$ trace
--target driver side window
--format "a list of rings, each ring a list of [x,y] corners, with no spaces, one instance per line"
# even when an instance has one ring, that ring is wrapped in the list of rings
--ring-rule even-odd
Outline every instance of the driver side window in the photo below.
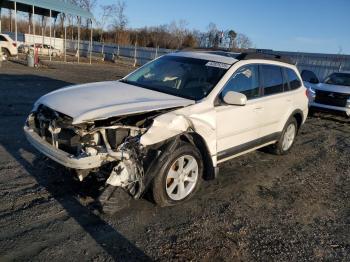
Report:
[[[234,73],[230,79],[226,84],[224,88],[223,94],[224,96],[226,92],[230,91],[234,91],[246,95],[247,99],[252,99],[260,96],[259,74],[258,65],[248,65],[240,68]]]

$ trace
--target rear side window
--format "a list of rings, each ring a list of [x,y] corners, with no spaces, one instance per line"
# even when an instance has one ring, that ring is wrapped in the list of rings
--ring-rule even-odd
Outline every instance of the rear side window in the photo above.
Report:
[[[263,83],[264,96],[265,95],[270,95],[280,93],[284,91],[285,81],[284,81],[281,67],[272,65],[261,65],[261,72]]]
[[[0,35],[0,41],[7,41],[7,39],[3,36]]]
[[[289,68],[285,68],[285,69],[288,77],[290,89],[293,90],[294,90],[300,87],[301,86],[301,82],[294,70],[293,70]]]
[[[226,85],[223,92],[223,96],[226,92],[230,91],[234,91],[246,95],[247,99],[251,99],[254,98],[259,97],[260,93],[259,92],[259,74],[258,65],[248,65],[240,68],[236,71]]]

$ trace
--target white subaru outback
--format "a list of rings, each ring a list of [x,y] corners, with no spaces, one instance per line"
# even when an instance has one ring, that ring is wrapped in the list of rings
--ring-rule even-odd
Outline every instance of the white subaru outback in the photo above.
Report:
[[[42,97],[37,101],[25,124],[24,131],[29,142],[41,152],[58,163],[75,170],[80,180],[100,172],[105,174],[106,188],[101,197],[103,203],[107,203],[116,190],[134,198],[140,198],[147,189],[152,189],[155,202],[162,206],[177,204],[190,198],[198,188],[202,179],[215,177],[218,171],[218,165],[230,159],[256,149],[268,146],[277,154],[286,154],[291,148],[300,127],[305,121],[308,111],[308,101],[305,87],[295,66],[279,57],[253,53],[238,54],[226,52],[178,52],[163,56],[145,65],[118,81],[103,82],[78,85],[57,90]]]

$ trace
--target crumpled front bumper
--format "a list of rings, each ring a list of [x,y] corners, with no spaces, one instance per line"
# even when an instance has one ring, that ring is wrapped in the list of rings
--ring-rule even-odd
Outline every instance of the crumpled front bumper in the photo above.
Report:
[[[100,167],[102,165],[107,162],[109,162],[107,153],[100,153],[94,156],[76,157],[57,148],[53,146],[46,141],[42,138],[33,130],[27,126],[24,126],[24,132],[28,141],[39,151],[56,162],[66,167],[70,168],[83,170],[84,169],[88,169]]]

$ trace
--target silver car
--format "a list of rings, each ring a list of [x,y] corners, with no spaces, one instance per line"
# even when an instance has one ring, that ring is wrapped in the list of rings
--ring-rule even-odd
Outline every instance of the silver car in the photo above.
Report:
[[[320,82],[314,73],[305,69],[302,73],[302,76],[304,83],[308,90],[309,107],[322,110],[344,112],[348,116],[350,116],[350,73],[343,72],[339,72],[333,73],[324,79],[324,81]]]

